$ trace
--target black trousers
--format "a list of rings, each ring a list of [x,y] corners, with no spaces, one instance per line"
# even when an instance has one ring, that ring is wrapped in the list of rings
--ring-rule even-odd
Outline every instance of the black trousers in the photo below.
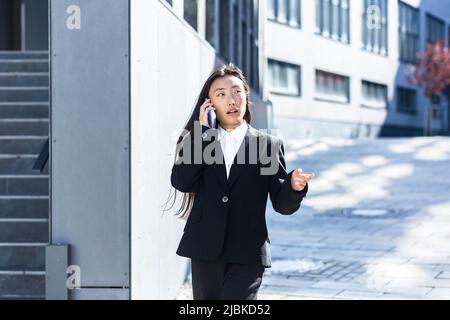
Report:
[[[191,259],[193,296],[194,300],[256,300],[258,291],[260,287],[265,268],[262,266],[255,266],[239,264],[224,262],[220,260],[211,261],[207,261]]]

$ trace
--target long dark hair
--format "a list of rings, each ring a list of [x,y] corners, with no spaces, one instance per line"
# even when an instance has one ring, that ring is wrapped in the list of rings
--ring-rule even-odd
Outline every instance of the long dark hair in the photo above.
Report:
[[[246,111],[244,117],[245,121],[250,124],[251,122],[251,114],[250,107],[251,103],[249,98],[250,94],[250,87],[242,71],[232,63],[229,63],[214,69],[204,84],[202,88],[193,111],[183,130],[183,134],[179,136],[177,143],[177,147],[187,134],[191,133],[194,128],[194,122],[199,120],[200,108],[205,101],[205,99],[209,97],[209,91],[212,84],[216,79],[231,75],[240,79],[243,83],[246,96]],[[186,193],[183,193],[183,197],[181,205],[175,215],[180,218],[187,218],[189,215],[194,201],[195,193],[190,192]],[[174,190],[172,205],[164,211],[171,209],[175,203],[177,196],[177,190],[172,188],[171,189],[168,200],[166,202],[166,207],[171,197],[172,189]],[[175,152],[174,163],[177,155]]]

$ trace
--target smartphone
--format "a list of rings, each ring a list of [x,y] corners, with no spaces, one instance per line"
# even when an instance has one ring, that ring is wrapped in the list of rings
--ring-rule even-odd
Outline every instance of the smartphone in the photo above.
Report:
[[[208,123],[210,128],[216,128],[217,126],[217,119],[216,114],[214,110],[210,110],[208,113]]]

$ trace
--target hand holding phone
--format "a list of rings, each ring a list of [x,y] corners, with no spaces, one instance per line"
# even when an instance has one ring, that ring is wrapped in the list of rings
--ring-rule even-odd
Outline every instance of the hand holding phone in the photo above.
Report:
[[[204,104],[200,107],[200,111],[199,120],[202,125],[207,126],[210,128],[217,128],[217,119],[214,106],[211,103],[209,98],[206,98]]]

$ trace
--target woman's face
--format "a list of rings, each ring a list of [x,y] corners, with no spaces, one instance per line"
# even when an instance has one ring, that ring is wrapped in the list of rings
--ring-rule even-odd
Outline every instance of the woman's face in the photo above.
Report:
[[[246,110],[246,105],[247,101],[244,86],[242,80],[234,76],[228,75],[213,81],[209,90],[209,96],[213,105],[214,105],[217,118],[221,126],[225,129],[233,129],[242,124]]]

